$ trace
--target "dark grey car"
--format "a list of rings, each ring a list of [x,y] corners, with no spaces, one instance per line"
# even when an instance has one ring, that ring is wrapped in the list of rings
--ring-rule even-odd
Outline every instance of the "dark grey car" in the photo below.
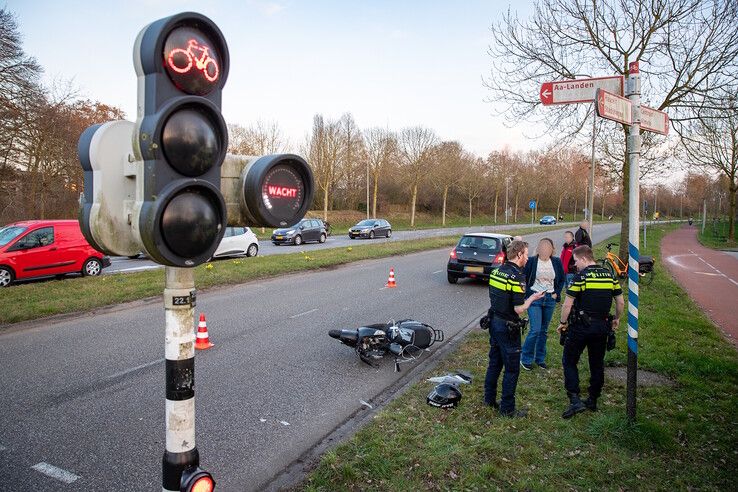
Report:
[[[360,237],[372,239],[376,237],[385,237],[390,238],[392,234],[391,224],[386,219],[366,219],[361,221],[349,229],[349,238],[352,239]]]
[[[305,242],[314,241],[324,243],[327,237],[327,233],[323,221],[316,219],[303,219],[293,226],[286,228],[275,229],[271,237],[272,242],[276,245],[283,244],[290,244],[299,245]]]

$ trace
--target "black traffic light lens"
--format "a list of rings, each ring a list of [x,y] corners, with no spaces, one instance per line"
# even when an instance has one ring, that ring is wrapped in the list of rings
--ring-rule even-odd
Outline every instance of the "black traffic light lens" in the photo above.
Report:
[[[296,215],[303,205],[305,198],[305,185],[301,176],[290,166],[283,164],[279,164],[269,170],[264,179],[262,187],[262,199],[265,207],[275,218],[289,221]]]
[[[195,258],[207,252],[218,239],[219,232],[223,225],[220,221],[220,217],[218,204],[204,193],[196,188],[186,188],[168,202],[162,214],[161,223],[161,230],[163,238],[170,250],[177,255],[186,258]]]
[[[196,95],[205,95],[212,91],[219,84],[221,73],[221,57],[218,46],[214,44],[210,37],[197,28],[182,26],[172,30],[164,43],[163,63],[170,78],[179,89],[189,94]]]
[[[218,128],[208,116],[205,111],[190,107],[186,107],[173,113],[165,123],[162,133],[162,145],[164,154],[168,163],[181,174],[192,177],[200,176],[205,173],[216,164],[220,156],[222,145],[221,141],[222,136]]]

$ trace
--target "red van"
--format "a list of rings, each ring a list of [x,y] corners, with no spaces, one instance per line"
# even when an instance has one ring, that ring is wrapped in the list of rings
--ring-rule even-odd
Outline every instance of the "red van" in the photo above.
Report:
[[[83,236],[77,220],[34,220],[10,224],[0,229],[0,287],[5,287],[11,284],[13,280],[78,272],[86,276],[99,276],[104,267],[110,266],[110,259],[90,246]]]

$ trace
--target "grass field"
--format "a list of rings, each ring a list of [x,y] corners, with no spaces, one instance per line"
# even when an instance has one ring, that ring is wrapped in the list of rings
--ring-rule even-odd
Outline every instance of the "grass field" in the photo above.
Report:
[[[728,240],[729,224],[726,218],[725,220],[711,221],[707,222],[704,233],[702,233],[701,227],[701,223],[696,224],[699,228],[698,240],[705,246],[713,249],[734,250],[738,250],[738,242]]]
[[[477,329],[433,374],[456,369],[469,369],[474,375],[473,385],[462,387],[464,397],[459,408],[444,411],[426,406],[425,397],[433,386],[422,381],[377,414],[372,422],[350,440],[329,452],[301,487],[307,490],[711,490],[736,490],[735,474],[738,467],[738,355],[657,262],[658,273],[652,285],[641,289],[639,366],[672,379],[674,386],[639,387],[637,423],[630,425],[625,418],[625,385],[608,378],[598,413],[587,412],[565,421],[559,416],[567,404],[560,361],[562,352],[555,334],[549,336],[549,371],[539,369],[521,374],[517,394],[518,405],[531,408],[528,418],[515,420],[501,418],[481,403],[488,348],[488,334]],[[618,335],[618,347],[606,356],[609,367],[625,364],[625,319]],[[654,239],[644,254],[659,256],[657,247],[667,227],[653,227]],[[588,371],[585,361],[580,363],[580,373],[585,387]]]
[[[58,314],[89,311],[96,308],[163,295],[164,274],[161,269],[133,273],[105,275],[98,277],[69,278],[59,281],[54,280],[13,286],[2,289],[0,297],[0,325],[35,319]],[[289,254],[216,261],[195,268],[195,285],[199,290],[224,285],[237,284],[278,275],[339,265],[361,260],[385,257],[453,246],[458,239],[458,235],[408,241],[377,242],[344,248],[334,248]],[[533,228],[517,229],[511,234],[523,234],[551,226],[539,226]]]

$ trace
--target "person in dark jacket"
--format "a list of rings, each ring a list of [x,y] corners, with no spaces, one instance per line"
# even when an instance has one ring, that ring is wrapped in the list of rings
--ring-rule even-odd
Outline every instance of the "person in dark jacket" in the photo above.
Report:
[[[524,273],[526,280],[526,299],[538,293],[544,293],[543,297],[532,302],[528,309],[529,323],[529,330],[521,351],[521,366],[527,370],[532,370],[534,361],[541,368],[547,368],[545,361],[548,329],[556,304],[560,300],[561,292],[566,282],[566,278],[561,260],[553,255],[554,249],[553,241],[548,238],[542,238],[539,243],[537,249],[537,255],[529,259],[525,266]]]
[[[589,225],[587,220],[585,220],[580,223],[580,227],[575,233],[575,241],[577,246],[586,245],[592,248],[592,243],[590,235],[587,229]]]

